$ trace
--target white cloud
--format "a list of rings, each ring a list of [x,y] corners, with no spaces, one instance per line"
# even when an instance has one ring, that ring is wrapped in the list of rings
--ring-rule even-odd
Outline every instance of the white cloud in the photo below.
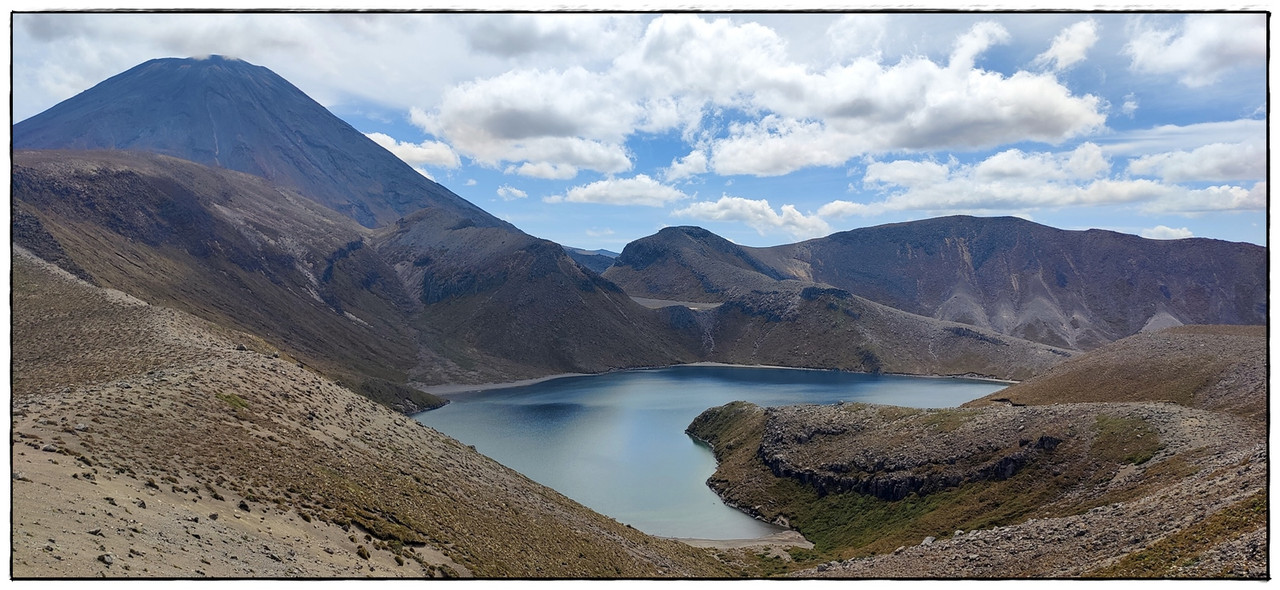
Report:
[[[1213,186],[1203,189],[1188,189],[1181,187],[1170,187],[1168,192],[1160,199],[1144,204],[1143,211],[1158,213],[1172,213],[1190,215],[1213,212],[1230,211],[1262,211],[1266,210],[1267,182],[1259,182],[1249,189],[1229,185]]]
[[[802,74],[803,67],[788,60],[785,42],[771,29],[754,22],[735,23],[728,18],[711,18],[689,14],[670,14],[660,16],[651,21],[637,44],[614,61],[615,83],[637,95],[687,97],[698,101],[722,105],[746,105],[756,94],[785,84],[788,79]]]
[[[1107,154],[1115,155],[1138,156],[1161,152],[1193,150],[1202,146],[1217,143],[1231,144],[1261,141],[1266,137],[1267,129],[1266,121],[1251,119],[1238,119],[1229,121],[1220,121],[1182,125],[1160,125],[1147,129],[1127,131],[1110,136],[1095,139]]]
[[[1045,181],[1064,178],[1066,172],[1055,160],[1054,155],[1046,152],[1025,153],[1017,149],[1011,149],[993,155],[974,166],[972,170],[972,177],[979,182],[995,182],[1009,180],[1038,180]]]
[[[1142,178],[1109,178],[1111,166],[1099,146],[1086,142],[1070,152],[1057,153],[1005,150],[976,163],[964,165],[902,160],[869,164],[863,177],[863,185],[884,195],[881,200],[868,202],[835,200],[819,208],[818,213],[825,217],[870,216],[893,211],[919,211],[933,214],[962,213],[988,214],[1025,212],[1037,208],[1108,205],[1132,205],[1149,212],[1192,214],[1210,211],[1255,210],[1265,207],[1265,182],[1250,189],[1228,185],[1199,189]]]
[[[714,142],[711,164],[716,173],[721,175],[748,174],[759,176],[773,176],[787,174],[803,168],[815,166],[838,166],[857,154],[865,151],[865,146],[860,146],[854,138],[846,138],[831,132],[820,122],[800,121],[769,115],[757,122],[737,123],[731,126],[730,136]]]
[[[1019,71],[1009,76],[970,67],[979,52],[1006,35],[999,26],[981,22],[959,41],[946,68],[924,58],[909,58],[887,67],[868,57],[815,74],[807,74],[783,86],[791,92],[755,96],[761,107],[773,112],[755,120],[731,125],[726,136],[712,141],[711,167],[719,174],[781,175],[811,166],[836,166],[863,154],[903,150],[978,149],[1027,140],[1055,143],[1101,128],[1105,121],[1101,101],[1093,95],[1076,96],[1052,76]]]
[[[473,186],[477,185],[477,181],[474,179],[467,179],[464,184],[466,186]]]
[[[457,168],[462,165],[459,156],[446,144],[435,141],[425,141],[417,144],[406,142],[401,142],[383,133],[367,133],[366,136],[395,155],[400,159],[413,166],[430,165],[448,168]]]
[[[887,14],[845,14],[836,19],[827,29],[825,37],[829,42],[831,53],[839,58],[856,57],[875,55],[878,47],[885,36],[889,18]]]
[[[1171,239],[1180,239],[1193,237],[1193,232],[1189,229],[1185,227],[1179,228],[1172,228],[1162,225],[1158,225],[1155,227],[1141,230],[1140,235],[1145,238],[1152,239],[1160,239],[1164,240]]]
[[[1111,164],[1107,159],[1099,146],[1091,142],[1084,142],[1066,156],[1065,161],[1059,160],[1065,172],[1071,177],[1082,179],[1093,178],[1110,171]]]
[[[1098,23],[1091,19],[1078,22],[1065,29],[1055,37],[1050,48],[1035,58],[1032,63],[1050,68],[1056,71],[1062,71],[1085,59],[1087,51],[1098,41]]]
[[[757,23],[679,13],[653,18],[631,47],[595,71],[578,66],[560,69],[514,69],[497,76],[477,79],[446,89],[436,110],[412,112],[411,119],[429,133],[447,140],[459,152],[489,166],[526,162],[616,174],[633,167],[624,143],[636,134],[681,130],[686,141],[700,136],[697,152],[673,162],[665,177],[672,181],[698,173],[700,163],[719,174],[779,175],[812,166],[838,166],[856,156],[887,151],[993,147],[1007,142],[1036,141],[1056,143],[1103,126],[1102,102],[1093,95],[1076,96],[1051,75],[1017,71],[1009,75],[977,68],[976,61],[990,46],[1010,40],[1008,30],[993,22],[979,22],[957,38],[946,65],[921,57],[905,58],[893,65],[882,65],[876,52],[819,70],[789,58],[786,42],[774,31]]]
[[[1130,162],[1128,169],[1131,174],[1157,176],[1168,182],[1255,180],[1266,177],[1267,161],[1266,147],[1260,140],[1232,144],[1216,143],[1202,146],[1190,151],[1166,152],[1142,156]]]
[[[968,31],[959,37],[950,56],[949,69],[968,71],[974,68],[977,56],[993,45],[1007,43],[1010,37],[1008,32],[1004,27],[997,23],[989,21],[984,21],[976,24]]]
[[[512,70],[501,75],[454,86],[445,92],[438,110],[429,113],[419,110],[411,113],[411,121],[433,134],[449,139],[456,149],[482,163],[495,166],[502,162],[544,163],[563,171],[565,166],[607,173],[617,173],[631,168],[631,162],[623,143],[640,116],[640,107],[628,96],[621,95],[604,77],[579,67],[572,67],[562,71]]]
[[[919,186],[933,184],[945,181],[949,174],[949,165],[926,161],[897,160],[892,162],[873,162],[867,165],[863,178],[866,183],[890,184],[902,186]]]
[[[674,211],[672,215],[710,221],[732,221],[741,222],[755,229],[762,235],[768,232],[779,230],[784,231],[799,239],[818,237],[830,234],[832,229],[819,215],[803,215],[792,205],[782,205],[779,212],[774,210],[766,200],[753,200],[727,195],[723,195],[720,199],[714,202],[707,201],[694,203],[685,208]]]
[[[495,193],[505,201],[509,201],[519,199],[523,199],[528,196],[526,192],[517,188],[506,185],[501,185]]]
[[[706,154],[703,150],[694,150],[686,156],[678,159],[673,159],[671,164],[667,169],[665,173],[665,177],[667,181],[675,181],[699,174],[707,173],[708,160]]]
[[[612,235],[616,232],[609,228],[597,229],[593,228],[585,230],[586,234],[591,237],[604,237]]]
[[[661,184],[643,173],[632,178],[624,179],[607,179],[571,188],[565,194],[543,198],[544,202],[553,203],[571,202],[580,203],[596,203],[616,205],[636,205],[660,207],[670,202],[690,198],[688,195],[677,189]]]
[[[1124,100],[1121,107],[1121,112],[1132,119],[1139,106],[1139,104],[1134,93],[1130,93],[1124,97]]]
[[[577,175],[578,170],[575,166],[564,164],[557,164],[546,162],[540,162],[534,163],[526,162],[518,166],[508,166],[503,172],[507,174],[516,174],[529,177],[560,180],[571,179]]]
[[[628,41],[638,33],[639,19],[633,15],[544,14],[492,14],[472,15],[460,21],[469,45],[476,50],[508,58],[541,53],[573,53],[590,57],[611,53],[610,49]]]
[[[818,216],[827,217],[842,218],[856,215],[861,216],[871,216],[881,213],[885,210],[882,204],[872,205],[844,200],[837,200],[826,203],[818,209]]]
[[[1123,50],[1131,59],[1131,68],[1139,72],[1177,75],[1180,83],[1189,87],[1202,87],[1213,83],[1231,69],[1262,64],[1267,52],[1267,16],[1262,14],[1187,14],[1176,29],[1158,29],[1141,24],[1136,27],[1131,40]]]

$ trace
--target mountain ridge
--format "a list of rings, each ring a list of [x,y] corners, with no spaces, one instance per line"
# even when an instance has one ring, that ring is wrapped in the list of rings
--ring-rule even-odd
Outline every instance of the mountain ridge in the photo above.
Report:
[[[830,286],[914,314],[991,329],[999,333],[1069,349],[1087,349],[1148,329],[1187,323],[1256,324],[1266,322],[1266,249],[1255,245],[1197,238],[1173,241],[1153,240],[1103,230],[1067,231],[1015,218],[953,216],[855,229],[797,243],[763,248],[741,247],[702,229],[669,228],[631,243],[605,275],[639,298],[726,302],[744,283],[761,290],[776,282],[794,280]]]

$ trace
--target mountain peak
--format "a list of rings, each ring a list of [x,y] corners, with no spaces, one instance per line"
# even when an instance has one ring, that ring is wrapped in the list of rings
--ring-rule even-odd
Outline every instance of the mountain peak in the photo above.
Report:
[[[153,59],[125,71],[13,127],[14,149],[115,149],[153,152],[255,175],[298,190],[305,195],[370,227],[385,225],[422,208],[435,207],[480,226],[510,226],[430,180],[324,108],[292,84],[269,69],[233,57],[211,55],[198,57]]]

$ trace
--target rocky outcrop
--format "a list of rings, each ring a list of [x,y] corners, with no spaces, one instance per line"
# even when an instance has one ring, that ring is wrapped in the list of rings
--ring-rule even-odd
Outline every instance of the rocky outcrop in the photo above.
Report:
[[[819,496],[854,492],[893,502],[913,495],[922,496],[970,482],[996,481],[1010,478],[1030,462],[1049,457],[1072,431],[1071,421],[1082,421],[1080,416],[1069,417],[1065,411],[1025,411],[1011,408],[984,413],[948,409],[912,410],[862,404],[844,404],[836,407],[798,406],[766,409],[766,423],[757,454],[775,477],[792,479],[816,490]]]
[[[900,500],[912,495],[920,496],[972,482],[1005,480],[1011,477],[1023,467],[1046,451],[1052,451],[1062,440],[1046,435],[1033,442],[1025,439],[1019,441],[1019,448],[981,465],[965,470],[945,469],[938,471],[898,471],[888,472],[866,471],[851,474],[852,468],[846,464],[828,464],[816,469],[800,467],[789,463],[782,454],[769,455],[763,445],[760,450],[760,459],[776,477],[793,479],[816,490],[819,496],[835,493],[856,492],[888,501]],[[934,463],[929,466],[942,466]]]

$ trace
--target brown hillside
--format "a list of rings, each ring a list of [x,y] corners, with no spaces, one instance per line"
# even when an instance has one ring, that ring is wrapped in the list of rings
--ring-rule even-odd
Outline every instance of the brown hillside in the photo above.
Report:
[[[12,572],[15,577],[331,577],[400,576],[632,577],[724,575],[725,569],[704,550],[647,536],[590,511],[430,429],[374,403],[282,356],[261,340],[80,281],[17,248],[13,257]]]
[[[1020,405],[1039,405],[1074,402],[1128,402],[1169,400],[1185,406],[1226,412],[1262,420],[1267,417],[1267,331],[1265,326],[1182,326],[1151,333],[1142,333],[1075,357],[1032,379],[966,404],[970,406],[986,405],[1001,400]]]
[[[368,232],[350,220],[296,194],[249,175],[201,166],[182,160],[139,152],[15,152],[11,174],[15,216],[26,220],[23,231],[15,231],[14,242],[102,286],[114,288],[155,304],[176,308],[217,323],[259,335],[313,367],[355,384],[371,378],[404,383],[416,356],[415,334],[402,319],[412,311],[412,300],[401,288],[394,271],[363,246]]]
[[[12,173],[16,243],[90,281],[258,335],[308,364],[387,404],[409,411],[439,402],[402,384],[410,380],[429,384],[501,382],[568,372],[597,372],[626,367],[664,365],[697,360],[695,333],[670,330],[660,314],[634,303],[614,285],[574,262],[559,245],[506,228],[473,223],[441,209],[423,209],[379,230],[370,230],[291,191],[256,177],[153,154],[127,152],[18,151]]]

